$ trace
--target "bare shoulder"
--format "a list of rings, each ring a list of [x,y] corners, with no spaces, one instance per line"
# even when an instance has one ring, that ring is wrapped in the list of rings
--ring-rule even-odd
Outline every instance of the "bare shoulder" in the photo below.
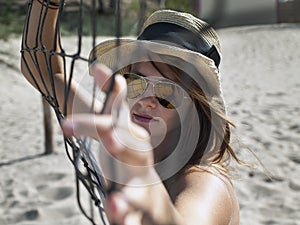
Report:
[[[199,169],[184,174],[177,179],[172,186],[170,193],[176,207],[185,219],[193,218],[192,223],[202,224],[208,224],[215,225],[213,224],[223,225],[233,224],[235,225],[239,224],[238,217],[239,208],[230,179],[226,176]]]

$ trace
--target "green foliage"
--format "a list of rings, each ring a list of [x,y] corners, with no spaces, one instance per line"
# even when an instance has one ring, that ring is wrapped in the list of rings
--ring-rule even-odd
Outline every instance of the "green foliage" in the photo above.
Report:
[[[166,0],[165,2],[166,8],[171,9],[177,10],[180,11],[193,13],[193,0]]]
[[[13,4],[9,1],[5,2],[1,2],[0,5],[0,25],[1,23],[0,30],[0,39],[7,39],[12,35],[21,33],[23,29],[26,13],[26,4],[19,5]]]
[[[96,31],[97,35],[108,36],[115,36],[115,18],[114,14],[100,14],[96,13]],[[61,32],[63,36],[68,35],[73,35],[78,33],[79,28],[78,24],[80,24],[78,12],[63,12],[60,24],[61,28]],[[128,17],[128,16],[124,18],[123,17],[121,22],[122,28],[122,35],[135,35],[136,31],[135,23],[138,20],[134,17]],[[91,15],[89,11],[85,11],[83,18],[82,33],[84,36],[88,36],[92,34],[92,25],[91,21],[92,21]]]
[[[17,1],[11,0],[9,1],[0,1],[0,39],[8,39],[12,34],[20,35],[23,29],[26,15],[27,6],[26,1]],[[122,2],[122,35],[136,35],[139,18],[140,0],[127,0]],[[79,18],[78,11],[75,6],[67,2],[62,15],[61,26],[62,35],[76,35],[78,31]],[[97,13],[96,17],[97,23],[97,35],[115,35],[115,18],[112,12],[104,13]],[[179,10],[180,11],[193,12],[193,0],[165,0],[166,8]],[[87,4],[91,1],[84,1],[86,7],[84,11],[83,24],[83,35],[91,35],[91,15],[87,8],[91,7]],[[145,17],[149,16],[155,10],[159,9],[159,0],[146,0],[147,5],[147,9]]]

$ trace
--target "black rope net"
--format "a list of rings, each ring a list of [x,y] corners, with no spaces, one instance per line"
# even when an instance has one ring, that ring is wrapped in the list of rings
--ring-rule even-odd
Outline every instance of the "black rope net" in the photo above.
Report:
[[[84,12],[90,15],[88,23],[91,24],[91,49],[96,45],[97,27],[97,0],[66,2],[69,5],[77,12],[78,18],[72,18],[78,21],[77,32],[77,46],[72,46],[74,53],[70,53],[65,50],[60,35],[60,24],[65,6],[65,0],[59,2],[46,0],[29,0],[26,21],[25,25],[21,50],[21,56],[33,85],[38,89],[42,96],[53,108],[59,123],[67,114],[67,103],[69,100],[69,93],[73,77],[76,75],[75,66],[83,62],[87,69],[88,59],[82,52],[83,36],[83,32],[85,21]],[[71,138],[65,138],[65,147],[67,155],[75,169],[76,179],[76,189],[77,201],[80,209],[86,218],[93,224],[108,224],[103,207],[103,201],[108,192],[94,155],[91,149],[93,144],[91,140],[87,138],[80,139],[73,137]],[[57,99],[57,87],[54,79],[55,69],[54,65],[57,58],[62,62],[64,80],[63,84],[64,94],[64,105],[60,106]],[[44,42],[45,37],[43,35],[46,30],[47,16],[54,11],[58,13],[57,17],[53,24],[54,27],[53,42],[46,46]],[[115,16],[115,35],[118,39],[121,35],[121,12],[119,0],[114,0]],[[38,18],[31,18],[34,5],[40,4],[40,9]],[[87,205],[82,199],[82,189],[85,189],[90,197],[90,201]],[[35,32],[32,32],[31,24],[27,21],[34,20],[37,25]],[[93,99],[95,96],[95,83],[92,86]],[[109,97],[110,92],[108,90],[104,104]],[[92,112],[94,105],[94,99],[90,107]],[[145,7],[146,1],[139,1]],[[114,80],[112,78],[111,91],[113,87]],[[144,15],[140,14],[140,18],[144,18]],[[41,66],[41,60],[43,60],[43,65]],[[146,8],[142,8],[144,13]],[[50,80],[47,84],[46,79]],[[31,42],[28,40],[31,36]],[[100,217],[97,216],[97,210]],[[33,76],[36,74],[40,76]]]
[[[48,102],[53,109],[59,123],[68,115],[68,104],[71,99],[71,87],[76,76],[80,73],[87,73],[88,65],[93,63],[94,57],[88,57],[88,52],[83,51],[87,48],[83,48],[87,41],[85,36],[89,37],[89,50],[93,49],[96,45],[97,41],[97,30],[100,21],[97,20],[97,13],[104,11],[103,0],[57,0],[28,0],[28,6],[25,25],[22,39],[21,54],[23,66],[22,71],[26,71],[25,77],[32,83],[41,94],[44,100]],[[73,137],[64,139],[66,154],[75,170],[76,190],[77,201],[80,209],[85,217],[93,224],[108,224],[103,207],[103,203],[106,196],[115,189],[115,183],[111,182],[107,188],[97,160],[95,156],[95,146],[99,146],[89,138],[77,138]],[[68,39],[61,38],[61,22],[68,7],[76,13],[67,19],[72,20],[75,25],[77,32],[76,43],[68,43]],[[110,4],[110,13],[113,8],[114,18],[114,24],[110,27],[114,27],[115,35],[117,40],[122,36],[121,27],[121,4],[121,0],[109,0]],[[141,0],[136,0],[139,4],[139,10],[137,13],[136,30],[135,35],[139,32],[146,17],[147,5],[151,1]],[[108,91],[107,90],[102,100],[103,107],[99,114],[104,113],[106,104],[114,87],[114,79],[118,66],[117,64],[115,68],[111,68],[113,72]],[[95,105],[97,90],[96,85],[91,75],[89,76],[92,81],[87,88],[92,95],[92,99],[89,109],[91,113],[95,113]],[[117,176],[114,166],[114,161],[109,161],[109,168],[111,175],[111,180]],[[59,72],[63,79],[62,85],[58,86],[56,82],[57,68],[63,68]],[[86,25],[91,28],[88,35],[85,29]],[[155,1],[163,6],[165,1]],[[51,38],[47,37],[49,34],[49,28]],[[55,18],[50,21],[49,18]],[[88,195],[89,201],[86,200]]]

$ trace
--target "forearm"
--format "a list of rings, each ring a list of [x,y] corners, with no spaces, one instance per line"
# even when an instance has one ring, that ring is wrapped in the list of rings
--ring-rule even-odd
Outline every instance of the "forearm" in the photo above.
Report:
[[[32,5],[28,12],[29,12],[24,28],[22,39],[22,48],[23,54],[21,60],[21,68],[24,75],[33,85],[40,88],[43,93],[47,93],[45,89],[50,87],[50,73],[49,68],[51,68],[53,74],[63,74],[62,59],[59,55],[50,55],[48,51],[53,50],[59,52],[58,43],[54,43],[55,37],[55,26],[57,20],[58,14],[58,9],[49,9],[47,13],[45,11],[46,8],[37,0],[33,0]],[[44,85],[40,76],[45,79],[45,85]],[[51,65],[48,65],[50,61],[51,56]],[[58,32],[55,38],[58,38]],[[46,51],[42,53],[42,49]],[[44,22],[43,27],[41,24]]]
[[[59,32],[57,32],[56,26],[58,18],[59,7],[49,7],[46,14],[46,6],[41,3],[43,1],[33,0],[30,12],[25,23],[22,40],[22,48],[21,69],[24,76],[34,87],[47,96],[56,97],[60,110],[60,111],[64,113],[64,103],[67,102],[67,114],[86,112],[90,112],[91,99],[90,95],[82,91],[76,82],[72,81],[70,87],[68,95],[66,100],[65,92],[68,84],[68,77],[65,77],[65,73],[63,67],[63,60],[62,56],[55,54],[50,54],[50,50],[59,53],[61,50],[59,46]],[[60,1],[52,1],[56,3]],[[44,22],[43,26],[40,25]]]

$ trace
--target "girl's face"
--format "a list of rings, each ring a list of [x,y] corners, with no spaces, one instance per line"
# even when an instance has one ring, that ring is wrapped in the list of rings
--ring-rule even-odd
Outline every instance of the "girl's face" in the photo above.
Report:
[[[153,85],[158,82],[162,82],[166,81],[170,83],[174,77],[174,71],[168,66],[162,63],[142,62],[133,65],[131,69],[131,73],[137,74],[144,77],[148,84],[146,88],[142,94],[128,100],[131,109],[130,112],[132,121],[139,125],[143,127],[148,131],[152,138],[159,137],[163,138],[169,133],[177,128],[180,128],[180,124],[182,112],[179,113],[179,110],[184,111],[188,108],[184,103],[183,99],[179,107],[174,108],[170,107],[163,106],[155,95]],[[176,85],[175,81],[172,83]],[[182,113],[186,115],[186,112]]]

